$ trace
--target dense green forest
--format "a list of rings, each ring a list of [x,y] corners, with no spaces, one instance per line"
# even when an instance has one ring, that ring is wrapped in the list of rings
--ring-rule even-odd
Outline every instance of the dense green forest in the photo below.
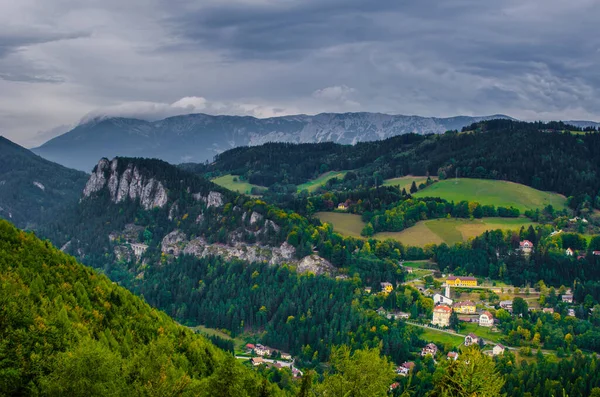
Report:
[[[0,136],[0,217],[9,220],[20,227],[36,228],[54,219],[67,208],[76,203],[80,196],[88,177],[85,173],[67,168],[39,157],[28,150]]]
[[[558,122],[544,123],[530,123],[508,120],[490,120],[466,127],[464,132],[450,132],[440,135],[426,135],[406,134],[382,141],[361,143],[351,146],[347,146],[330,143],[297,145],[281,143],[275,143],[254,147],[241,147],[219,154],[213,163],[206,165],[184,165],[189,169],[211,176],[226,173],[233,173],[254,184],[265,186],[281,193],[288,191],[287,185],[299,185],[329,170],[352,170],[339,183],[338,189],[352,189],[379,185],[385,179],[407,175],[438,175],[441,179],[452,176],[507,180],[523,184],[542,190],[552,191],[575,197],[571,204],[573,208],[600,207],[600,134],[594,132],[575,134],[566,131],[578,129]]]
[[[205,339],[177,324],[163,313],[151,307],[125,289],[52,247],[49,243],[38,240],[33,234],[19,231],[4,220],[0,223],[0,395],[70,395],[75,396],[138,395],[251,396],[282,395],[277,387],[263,383],[257,375],[238,364],[234,358],[216,348]]]
[[[286,265],[277,267],[254,263],[250,264],[235,260],[227,262],[218,257],[199,259],[189,256],[183,256],[170,266],[155,266],[147,269],[143,279],[134,280],[130,288],[136,293],[144,296],[150,304],[163,309],[182,322],[230,330],[234,336],[245,331],[259,332],[264,330],[263,343],[290,352],[309,365],[315,365],[328,360],[330,349],[334,346],[344,344],[356,350],[363,346],[378,347],[382,342],[382,351],[396,362],[408,360],[413,346],[421,346],[425,343],[419,340],[416,331],[377,315],[374,310],[383,305],[412,312],[415,317],[421,314],[431,315],[432,303],[420,295],[416,289],[400,287],[387,297],[363,294],[360,278],[341,281],[325,276],[299,275]]]

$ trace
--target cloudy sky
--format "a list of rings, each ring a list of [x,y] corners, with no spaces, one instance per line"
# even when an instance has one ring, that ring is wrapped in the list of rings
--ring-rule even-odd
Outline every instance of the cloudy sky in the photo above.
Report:
[[[600,119],[600,36],[597,32],[600,9],[599,0],[376,0],[0,0],[0,134],[31,148],[76,124],[83,118],[99,114],[127,115],[151,119],[192,112],[252,115],[262,117],[300,113],[367,111],[434,116],[505,114],[524,119]]]

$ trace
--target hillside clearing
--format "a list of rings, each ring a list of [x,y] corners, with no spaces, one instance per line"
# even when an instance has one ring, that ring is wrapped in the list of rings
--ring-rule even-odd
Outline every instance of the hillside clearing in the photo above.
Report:
[[[266,190],[266,188],[258,185],[251,184],[247,182],[239,180],[239,176],[229,174],[219,177],[215,178],[210,181],[225,188],[229,190],[248,195],[252,195],[252,189],[255,188],[261,190]]]
[[[361,238],[361,232],[365,225],[365,224],[362,220],[360,215],[334,212],[319,212],[314,214],[323,222],[333,225],[335,231],[343,235],[357,238]]]
[[[419,222],[415,225],[400,232],[382,232],[375,234],[373,238],[381,240],[392,239],[400,242],[408,246],[417,246],[422,247],[428,244],[438,244],[445,243],[451,245],[481,235],[486,231],[499,229],[506,230],[516,230],[536,224],[528,219],[520,217],[521,218],[486,218],[470,220],[453,218],[449,219],[436,219]],[[320,212],[315,214],[321,221],[332,224],[335,230],[341,234],[357,238],[362,238],[360,234],[365,225],[360,215],[332,212]]]
[[[471,201],[478,202],[482,205],[492,205],[506,207],[512,206],[522,211],[530,209],[542,208],[551,204],[554,208],[561,209],[565,207],[566,203],[566,198],[559,194],[541,191],[524,185],[506,181],[462,178],[457,179],[450,179],[437,182],[420,191],[412,195],[419,198],[426,197],[437,197],[456,202],[463,201]]]
[[[405,189],[408,193],[413,182],[418,186],[427,182],[427,177],[419,176],[405,176],[396,178],[388,179],[384,181],[383,186],[398,186],[399,190]],[[436,180],[438,177],[432,177],[431,180]]]
[[[332,171],[324,173],[315,179],[300,185],[297,188],[298,191],[306,190],[310,193],[312,193],[320,187],[324,186],[330,179],[336,178],[340,179],[344,178],[348,171]]]

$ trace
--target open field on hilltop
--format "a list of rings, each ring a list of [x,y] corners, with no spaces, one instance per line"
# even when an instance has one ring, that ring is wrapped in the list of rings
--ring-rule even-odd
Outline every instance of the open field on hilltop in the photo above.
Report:
[[[335,231],[343,235],[357,238],[361,238],[361,232],[365,225],[365,224],[362,220],[360,215],[334,212],[319,212],[314,214],[323,222],[333,225]]]
[[[239,177],[234,175],[228,174],[211,180],[212,182],[225,188],[229,190],[244,194],[251,195],[252,188],[257,188],[262,190],[266,190],[266,188],[261,186],[251,184],[247,182],[239,180]],[[234,177],[238,179],[237,181],[234,181]]]
[[[398,186],[400,190],[405,189],[409,193],[413,180],[418,187],[422,183],[426,183],[428,177],[418,176],[405,176],[396,178],[388,179],[384,181],[383,186]],[[431,179],[436,180],[438,177],[431,177]]]
[[[453,218],[449,219],[444,218],[418,222],[416,225],[400,232],[383,232],[377,233],[373,237],[380,240],[394,239],[408,246],[424,246],[428,244],[440,244],[444,242],[451,245],[482,234],[486,231],[499,229],[508,230],[516,230],[536,224],[525,218],[486,218],[470,220]],[[320,212],[315,214],[321,221],[332,224],[335,230],[341,234],[357,238],[361,238],[360,234],[365,225],[360,216],[361,215],[330,212]]]
[[[332,171],[324,173],[315,179],[300,185],[297,188],[298,191],[306,190],[311,193],[315,191],[320,187],[325,185],[330,179],[336,178],[340,179],[344,178],[348,171]]]
[[[473,201],[478,202],[483,205],[492,205],[506,207],[512,206],[519,209],[522,212],[529,209],[542,208],[550,204],[559,209],[565,208],[566,202],[566,198],[559,194],[541,191],[524,185],[506,181],[462,178],[457,179],[449,179],[437,182],[424,189],[419,191],[414,194],[415,197],[439,197],[449,201],[459,202],[460,201]]]

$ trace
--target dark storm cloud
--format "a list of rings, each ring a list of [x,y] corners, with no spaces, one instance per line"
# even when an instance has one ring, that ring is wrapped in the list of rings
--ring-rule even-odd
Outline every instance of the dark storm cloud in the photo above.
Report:
[[[595,33],[600,4],[597,0],[377,0],[90,0],[83,2],[75,0],[0,0],[0,115],[0,125],[17,137],[20,133],[33,141],[38,139],[33,131],[47,131],[56,125],[74,124],[85,114],[143,115],[148,118],[194,111],[272,116],[281,114],[356,111],[371,111],[432,116],[477,115],[504,113],[521,119],[600,119],[600,36]]]

